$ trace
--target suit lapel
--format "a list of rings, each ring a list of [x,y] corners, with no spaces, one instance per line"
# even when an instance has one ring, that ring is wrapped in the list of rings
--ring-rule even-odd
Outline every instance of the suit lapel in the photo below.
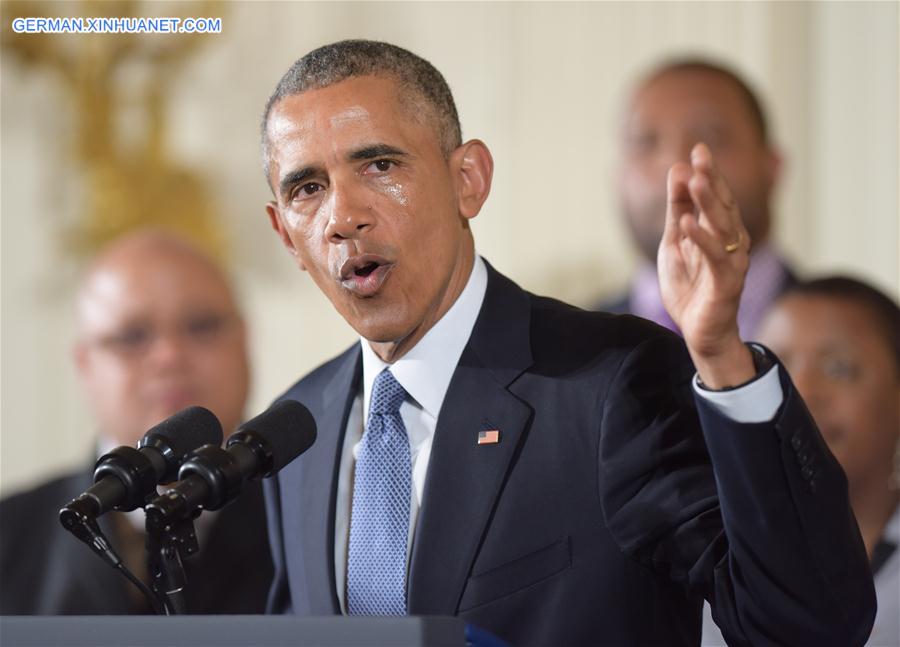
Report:
[[[528,295],[488,265],[489,277],[487,293],[478,319],[452,379],[439,416],[432,449],[424,495],[415,535],[408,586],[409,609],[411,614],[452,614],[456,612],[464,587],[518,446],[523,439],[533,410],[509,391],[508,386],[532,363],[529,335],[530,305]],[[478,432],[499,430],[499,442],[478,445]]]
[[[303,562],[306,582],[309,587],[310,612],[314,614],[332,614],[340,612],[335,583],[334,568],[334,529],[337,482],[348,416],[361,378],[361,355],[358,344],[347,355],[324,390],[321,409],[316,417],[318,432],[314,453],[310,453],[303,462],[298,493],[287,493],[288,501],[299,493],[300,505],[295,509],[297,530],[302,537],[301,544],[304,548]]]

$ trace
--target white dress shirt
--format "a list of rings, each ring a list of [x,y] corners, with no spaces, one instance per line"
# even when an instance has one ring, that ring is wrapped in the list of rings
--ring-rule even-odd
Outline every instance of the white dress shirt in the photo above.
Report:
[[[413,477],[413,489],[410,499],[410,525],[407,554],[409,560],[418,511],[422,500],[429,457],[438,416],[451,380],[479,313],[487,289],[487,270],[483,261],[477,254],[467,284],[454,304],[415,346],[393,364],[384,363],[375,353],[366,339],[360,339],[363,364],[363,390],[353,401],[342,450],[335,517],[335,581],[342,612],[346,612],[346,570],[355,459],[367,418],[372,388],[377,375],[387,367],[410,396],[399,408],[410,443],[410,454]]]
[[[410,395],[399,410],[409,438],[413,485],[410,501],[410,525],[407,548],[407,560],[409,560],[418,511],[422,501],[429,459],[438,416],[451,380],[479,313],[487,289],[487,271],[483,260],[476,255],[472,271],[466,285],[454,304],[414,347],[393,364],[386,364],[375,354],[367,340],[360,338],[363,364],[362,392],[357,394],[351,407],[342,449],[335,514],[334,564],[336,588],[342,612],[346,614],[346,573],[355,458],[364,429],[374,380],[383,369],[389,367],[393,375]],[[695,392],[709,401],[725,415],[739,422],[758,422],[771,419],[781,404],[783,398],[777,371],[771,370],[748,386],[726,392],[713,392],[698,388],[695,381]],[[760,415],[768,415],[760,421]]]

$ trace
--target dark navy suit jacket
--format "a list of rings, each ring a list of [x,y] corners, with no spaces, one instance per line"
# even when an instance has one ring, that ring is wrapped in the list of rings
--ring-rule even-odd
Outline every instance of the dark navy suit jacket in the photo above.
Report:
[[[874,593],[863,546],[848,504],[845,478],[782,370],[785,401],[773,423],[741,425],[728,420],[692,394],[692,369],[683,342],[667,331],[637,318],[588,312],[529,294],[490,268],[486,298],[450,385],[438,419],[413,546],[408,582],[408,607],[411,614],[457,614],[517,645],[698,645],[703,597],[711,599],[718,618],[735,644],[851,645],[864,643],[874,615]],[[361,385],[361,357],[358,344],[296,383],[284,396],[306,403],[319,423],[317,444],[265,484],[276,573],[269,610],[315,616],[340,613],[333,566],[336,479],[350,406]],[[500,430],[499,444],[477,445],[479,430]]]

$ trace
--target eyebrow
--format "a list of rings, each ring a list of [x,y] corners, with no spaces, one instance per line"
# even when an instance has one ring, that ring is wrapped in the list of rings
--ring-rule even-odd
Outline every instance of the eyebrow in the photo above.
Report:
[[[380,143],[364,147],[351,152],[348,156],[348,160],[353,161],[365,160],[388,156],[408,157],[408,153],[402,150],[387,144]]]
[[[292,188],[306,179],[319,173],[319,169],[315,167],[310,166],[293,171],[285,175],[279,182],[279,191],[282,197],[286,197]]]

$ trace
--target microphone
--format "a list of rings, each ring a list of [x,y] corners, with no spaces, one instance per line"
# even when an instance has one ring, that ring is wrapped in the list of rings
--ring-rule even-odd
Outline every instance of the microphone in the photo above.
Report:
[[[189,517],[197,508],[212,510],[219,509],[238,496],[245,480],[271,476],[311,447],[316,438],[316,424],[312,415],[304,405],[292,400],[283,400],[244,424],[227,440],[227,450],[213,444],[200,447],[187,457],[179,470],[179,481],[174,487],[147,504],[145,509],[150,523],[164,525],[168,519]]]
[[[214,414],[203,407],[195,406],[182,410],[150,429],[138,443],[138,449],[127,446],[121,446],[102,456],[95,465],[94,485],[59,511],[61,525],[73,532],[87,519],[93,519],[112,509],[130,511],[145,504],[148,496],[155,492],[156,484],[172,482],[177,476],[179,467],[187,454],[201,445],[221,444],[223,436],[221,425]]]

